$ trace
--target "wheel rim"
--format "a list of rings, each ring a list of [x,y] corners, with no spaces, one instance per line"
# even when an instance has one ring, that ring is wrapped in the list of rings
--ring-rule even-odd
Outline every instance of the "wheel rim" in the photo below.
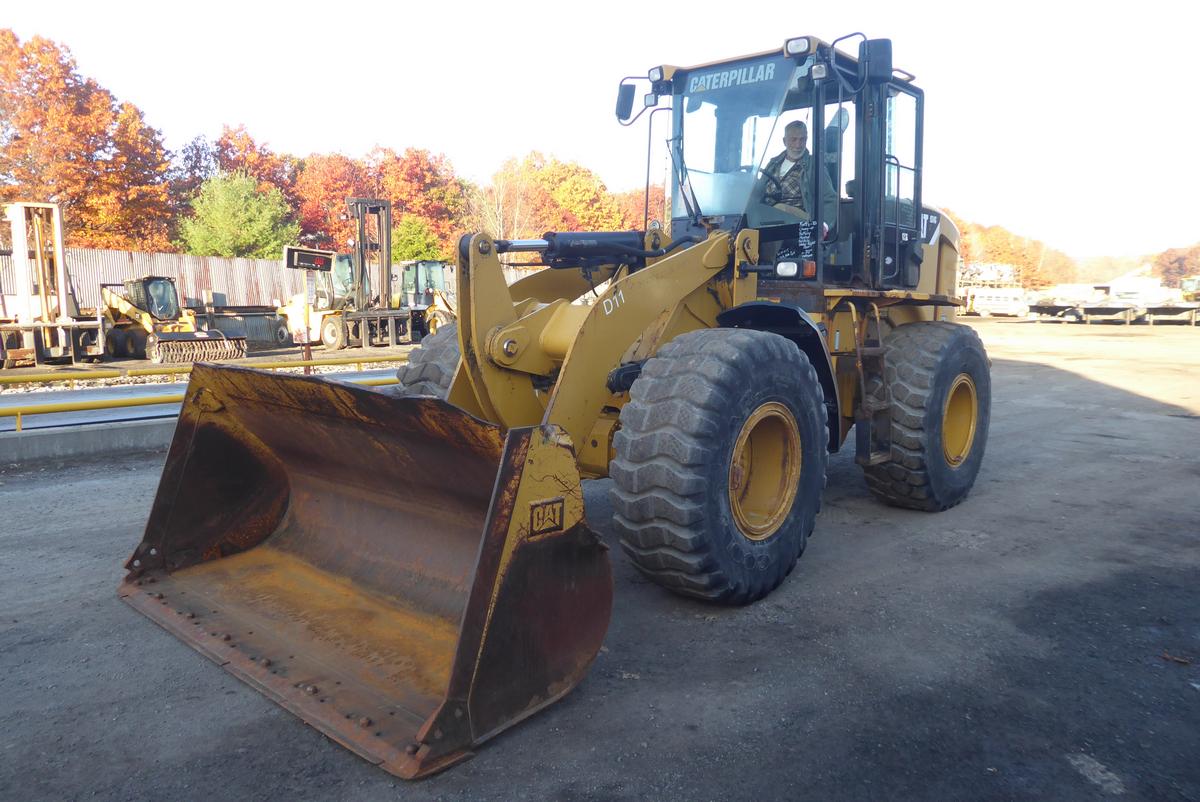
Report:
[[[771,536],[787,517],[797,494],[801,470],[802,450],[798,428],[794,417],[787,407],[777,402],[769,402],[757,408],[743,425],[735,443],[731,461],[728,486],[730,503],[735,524],[743,535],[750,540],[761,541]]]
[[[978,417],[978,396],[974,382],[968,374],[960,373],[953,382],[947,397],[943,415],[942,435],[944,456],[951,467],[956,467],[962,464],[970,453],[975,435]]]

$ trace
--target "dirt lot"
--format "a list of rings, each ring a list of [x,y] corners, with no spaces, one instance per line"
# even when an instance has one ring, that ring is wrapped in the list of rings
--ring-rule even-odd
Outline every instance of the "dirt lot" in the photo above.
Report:
[[[1200,328],[1049,325],[986,321],[977,324],[994,359],[994,413],[986,460],[972,496],[962,506],[936,516],[887,508],[870,498],[850,452],[835,456],[816,534],[792,577],[767,600],[743,609],[718,608],[674,597],[641,580],[615,549],[616,605],[606,644],[586,681],[564,701],[484,746],[473,760],[432,779],[407,785],[358,759],[233,678],[115,599],[121,563],[139,540],[163,456],[3,469],[0,484],[0,799],[650,799],[1166,799],[1200,800]],[[610,540],[605,482],[587,486],[588,517]]]

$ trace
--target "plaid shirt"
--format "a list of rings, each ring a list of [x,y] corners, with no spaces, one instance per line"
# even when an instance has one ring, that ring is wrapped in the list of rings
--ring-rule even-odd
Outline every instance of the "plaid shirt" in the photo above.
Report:
[[[769,180],[764,179],[766,185],[763,196],[763,202],[767,205],[783,203],[797,207],[810,214],[812,208],[810,179],[812,167],[812,154],[806,149],[785,175],[779,176],[779,169],[786,156],[786,151],[782,152],[768,162],[764,169],[765,173],[779,180],[779,184]],[[782,184],[782,193],[779,191]]]

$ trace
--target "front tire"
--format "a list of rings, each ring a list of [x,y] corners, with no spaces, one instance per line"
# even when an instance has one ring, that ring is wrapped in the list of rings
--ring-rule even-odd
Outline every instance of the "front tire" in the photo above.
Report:
[[[989,362],[980,337],[969,327],[940,321],[912,323],[898,327],[885,340],[885,371],[892,401],[891,421],[892,461],[864,468],[868,488],[879,498],[892,505],[926,511],[943,511],[963,501],[973,486],[983,458],[989,428],[991,392]]]
[[[345,347],[348,335],[345,324],[340,315],[329,315],[324,318],[321,327],[321,340],[327,350],[339,350]]]
[[[716,329],[691,332],[677,337],[646,362],[620,415],[621,427],[614,436],[615,457],[610,465],[615,526],[623,547],[638,570],[657,583],[678,593],[728,604],[747,604],[765,596],[781,583],[795,565],[814,526],[825,481],[828,437],[823,393],[815,370],[795,344],[780,335],[750,330]]]

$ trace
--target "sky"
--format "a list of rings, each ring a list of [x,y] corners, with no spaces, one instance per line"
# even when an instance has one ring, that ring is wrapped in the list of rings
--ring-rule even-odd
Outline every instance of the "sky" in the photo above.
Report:
[[[375,146],[424,148],[446,155],[458,174],[483,184],[506,160],[535,150],[592,168],[614,192],[642,186],[646,177],[646,118],[628,129],[617,124],[613,112],[619,79],[662,64],[685,66],[778,48],[788,38],[809,34],[828,41],[854,31],[892,40],[894,65],[915,74],[926,95],[924,199],[970,220],[1038,239],[1075,257],[1147,255],[1200,242],[1200,60],[1195,43],[1200,7],[1196,2],[940,2],[689,2],[675,5],[613,0],[599,4],[513,0],[501,3],[292,2],[57,2],[7,3],[0,20],[23,40],[38,34],[70,48],[82,73],[140,109],[173,150],[199,134],[215,140],[224,124],[243,124],[256,140],[279,152],[363,155]],[[653,135],[660,141],[668,130],[660,113]],[[661,181],[662,163],[656,154],[653,175]]]

